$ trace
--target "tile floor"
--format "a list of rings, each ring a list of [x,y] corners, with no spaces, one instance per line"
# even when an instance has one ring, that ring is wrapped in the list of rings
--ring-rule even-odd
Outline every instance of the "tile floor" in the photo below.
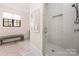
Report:
[[[46,51],[45,55],[48,56],[79,56],[79,54],[77,52],[70,50],[72,49],[69,50],[62,48],[58,46],[51,44],[53,43],[48,42],[46,49]],[[54,50],[54,52],[51,51]]]
[[[31,47],[30,40],[24,40],[26,41],[15,42],[17,43],[12,42],[14,43],[9,43],[2,45],[0,45],[0,56],[40,56],[40,54],[32,45]],[[46,52],[46,56],[79,56],[79,54],[78,54],[75,52],[72,53],[71,51],[68,51],[62,48],[55,45],[53,45],[50,43],[48,43],[48,45],[46,49],[47,49]],[[50,51],[53,49],[56,51],[54,52]]]
[[[0,56],[39,56],[40,55],[30,44],[30,40],[24,40],[26,41],[22,41],[14,43],[10,43],[2,45],[0,45]]]

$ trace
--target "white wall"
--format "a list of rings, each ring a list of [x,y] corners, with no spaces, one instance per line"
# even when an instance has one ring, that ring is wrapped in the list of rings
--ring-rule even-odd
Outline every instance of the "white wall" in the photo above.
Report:
[[[40,11],[40,23],[39,28],[40,26],[40,31],[38,32],[32,32],[34,31],[30,30],[30,36],[31,44],[36,47],[36,48],[40,53],[42,56],[43,46],[43,39],[42,35],[43,37],[42,31],[43,33],[43,4],[39,3],[34,4],[36,3],[32,4],[31,3],[30,13],[30,17],[31,15],[34,11],[39,9]],[[31,20],[31,19],[30,18],[30,20]]]
[[[79,26],[74,24],[74,20],[76,19],[75,16],[76,18],[75,14],[75,10],[72,6],[72,3],[62,3],[64,4],[60,3],[53,3],[55,4],[51,3],[53,4],[48,4],[47,9],[48,12],[47,13],[48,27],[48,41],[50,41],[52,43],[57,45],[68,49],[69,48],[79,49],[79,45],[78,47],[79,43],[79,32],[74,32],[75,27],[76,28],[79,28]],[[51,17],[57,14],[61,14],[62,12],[63,16],[55,18]]]
[[[55,16],[55,15],[63,13],[62,10],[62,4],[48,4],[47,7],[47,14],[48,28],[48,40],[54,44],[58,44],[56,45],[61,44],[62,38],[61,36],[62,32],[61,33],[62,27],[61,28],[62,22],[62,17],[54,18],[51,16]],[[60,25],[60,23],[61,23],[61,24]]]
[[[16,8],[11,7],[13,6],[8,6],[0,4],[0,36],[12,35],[17,34],[24,34],[24,35],[26,39],[29,35],[29,11],[25,12],[22,11]],[[2,18],[3,20],[2,15],[3,12],[7,12],[19,15],[21,16],[21,27],[3,27],[2,21],[3,23]],[[27,10],[28,10],[28,9],[27,8]]]

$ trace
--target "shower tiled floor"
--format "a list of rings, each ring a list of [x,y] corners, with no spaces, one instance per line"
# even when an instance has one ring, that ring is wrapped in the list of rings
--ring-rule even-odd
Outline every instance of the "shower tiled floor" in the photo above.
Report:
[[[40,56],[40,54],[32,45],[31,47],[30,40],[24,40],[26,41],[22,41],[14,43],[9,43],[2,45],[0,45],[0,56]],[[58,46],[51,44],[53,43],[48,43],[47,46],[45,55],[48,56],[79,56],[79,54],[75,53],[77,52],[68,51],[65,49]],[[53,52],[51,51],[54,50]]]
[[[45,55],[48,56],[79,56],[79,54],[78,53],[71,50],[70,49],[68,50],[60,47],[52,44],[52,43],[49,42],[47,45],[46,51]],[[53,51],[52,52],[52,50],[53,50]]]
[[[24,40],[26,41],[22,41],[14,43],[10,43],[2,45],[0,45],[0,56],[39,56],[40,55],[39,52],[34,49],[30,44],[30,40]]]

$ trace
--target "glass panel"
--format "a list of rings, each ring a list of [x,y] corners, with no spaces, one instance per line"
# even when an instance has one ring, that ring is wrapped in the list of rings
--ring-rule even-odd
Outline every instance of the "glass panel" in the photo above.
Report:
[[[14,26],[19,26],[19,23],[14,23]]]
[[[12,22],[8,22],[10,23],[7,25],[12,27]]]
[[[4,27],[12,27],[12,20],[10,19],[5,18],[4,17],[3,22]]]
[[[7,27],[8,26],[8,22],[4,22],[4,27]]]
[[[14,26],[16,27],[20,27],[21,21],[19,20],[14,20]]]

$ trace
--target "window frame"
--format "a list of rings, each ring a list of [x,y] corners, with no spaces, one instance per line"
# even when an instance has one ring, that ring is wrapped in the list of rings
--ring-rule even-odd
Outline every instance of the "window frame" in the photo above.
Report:
[[[5,18],[3,18],[3,27],[9,27],[13,27],[12,23],[12,20],[10,19]],[[8,25],[5,25],[5,21],[6,22]],[[11,22],[11,26],[9,26],[9,25],[9,24]],[[6,19],[7,21],[4,20]],[[9,19],[10,20],[11,20],[10,22]]]
[[[13,20],[12,18],[12,20],[11,19],[7,19],[8,21],[6,21],[4,20],[7,18],[3,18],[3,27],[16,27],[21,27],[21,20]],[[13,23],[18,23],[19,25],[18,26]],[[10,22],[12,23],[12,25],[10,26],[9,25]],[[6,22],[7,22],[8,25],[6,26],[5,23]],[[19,21],[17,22],[14,21]],[[10,21],[9,20],[11,20],[11,21]]]
[[[13,20],[13,28],[14,27],[21,27],[21,20]],[[14,23],[19,23],[19,26],[15,25]],[[19,21],[20,22],[15,22],[15,21]]]

